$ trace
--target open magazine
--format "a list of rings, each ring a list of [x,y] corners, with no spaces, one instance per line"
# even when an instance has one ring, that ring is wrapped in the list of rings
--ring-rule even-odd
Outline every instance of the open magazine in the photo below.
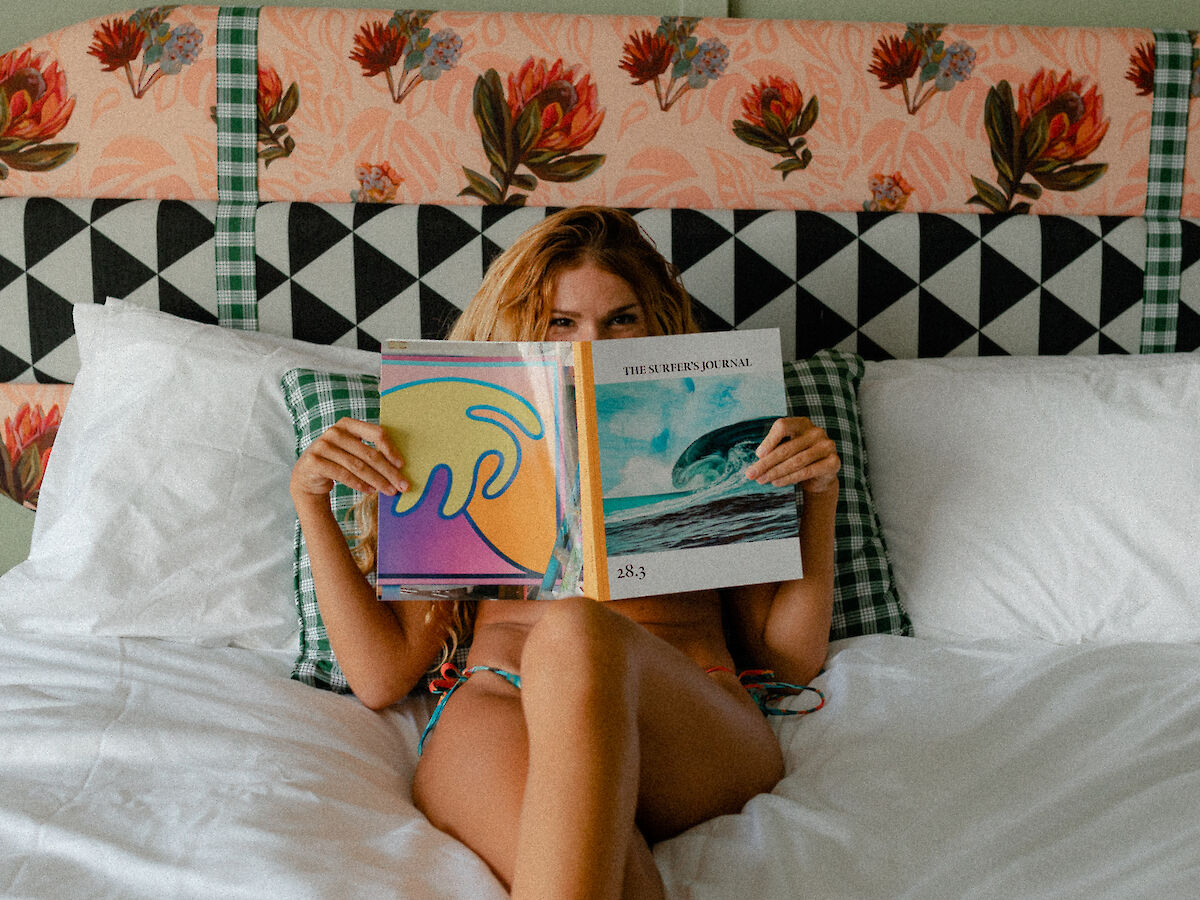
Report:
[[[787,413],[779,334],[772,329],[582,342],[497,342],[387,341],[381,358],[381,420],[403,457],[411,490],[395,497],[380,495],[378,580],[383,600],[402,599],[412,591],[471,589],[486,596],[536,598],[584,594],[602,601],[798,578],[802,574],[795,489],[762,486],[743,476],[773,421]]]

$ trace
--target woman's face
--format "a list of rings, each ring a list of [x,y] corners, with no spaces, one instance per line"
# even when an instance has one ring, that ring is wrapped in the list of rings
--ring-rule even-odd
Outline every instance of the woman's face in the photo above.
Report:
[[[620,277],[589,262],[585,262],[577,266],[560,272],[555,282],[546,340],[575,341],[644,336],[648,334],[645,311],[629,283]]]

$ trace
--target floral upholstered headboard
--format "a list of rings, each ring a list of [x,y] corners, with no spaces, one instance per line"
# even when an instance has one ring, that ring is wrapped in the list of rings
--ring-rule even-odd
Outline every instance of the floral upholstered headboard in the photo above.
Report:
[[[0,56],[0,378],[5,437],[1,491],[31,502],[78,359],[72,342],[71,305],[121,297],[191,318],[374,349],[386,335],[442,335],[498,250],[549,208],[593,202],[631,208],[663,252],[675,259],[708,327],[779,326],[788,358],[833,345],[873,358],[955,354],[1149,352],[1200,348],[1200,116],[1195,111],[1200,79],[1194,32],[1139,30],[263,7],[183,6],[146,7],[69,27]]]

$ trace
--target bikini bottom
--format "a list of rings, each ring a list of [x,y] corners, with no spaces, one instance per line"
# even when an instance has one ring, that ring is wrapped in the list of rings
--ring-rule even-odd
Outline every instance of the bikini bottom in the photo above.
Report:
[[[725,666],[716,666],[705,669],[705,674],[723,672],[737,675],[738,679],[765,716],[807,715],[822,708],[825,703],[825,696],[819,689],[806,685],[796,685],[778,681],[772,670],[754,669],[737,673]],[[475,665],[460,671],[451,663],[445,663],[441,668],[439,677],[430,681],[430,691],[441,696],[419,740],[417,751],[420,757],[426,741],[432,732],[452,694],[473,675],[482,672],[489,672],[502,678],[516,689],[521,689],[521,676],[502,668],[485,665]],[[804,692],[811,692],[817,696],[818,702],[814,706],[802,709],[788,709],[769,705],[775,700],[783,696],[800,694]]]

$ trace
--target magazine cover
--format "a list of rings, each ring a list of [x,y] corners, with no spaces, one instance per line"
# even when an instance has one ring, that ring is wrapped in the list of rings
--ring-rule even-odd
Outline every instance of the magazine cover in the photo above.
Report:
[[[485,588],[504,584],[540,588],[558,538],[576,474],[569,344],[418,341],[388,341],[383,351],[381,371],[381,422],[402,454],[410,491],[394,497],[379,495],[378,583],[383,599],[403,599],[402,589]]]
[[[759,485],[743,475],[772,423],[787,412],[778,330],[770,329],[571,343],[387,341],[381,372],[381,420],[403,457],[411,490],[396,497],[380,495],[378,582],[385,601],[434,590],[471,588],[483,596],[542,598],[581,593],[602,601],[799,578],[802,573],[795,489]]]
[[[615,599],[798,578],[802,573],[795,489],[759,485],[743,475],[772,423],[787,412],[779,333],[772,329],[602,341],[577,346],[581,443],[583,517],[585,524],[584,581],[592,597]]]

